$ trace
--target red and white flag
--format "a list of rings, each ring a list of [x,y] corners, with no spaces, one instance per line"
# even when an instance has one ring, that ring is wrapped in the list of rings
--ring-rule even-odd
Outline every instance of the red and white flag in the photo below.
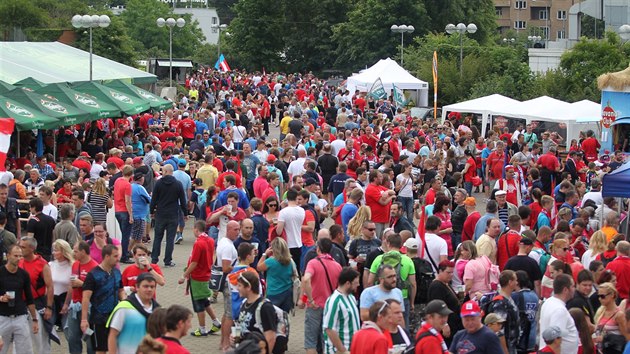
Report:
[[[0,171],[2,172],[6,171],[5,164],[7,157],[7,153],[9,149],[11,142],[11,136],[14,131],[15,123],[14,119],[10,118],[0,118]]]
[[[215,64],[215,69],[225,72],[227,72],[231,70],[223,54],[221,54]]]

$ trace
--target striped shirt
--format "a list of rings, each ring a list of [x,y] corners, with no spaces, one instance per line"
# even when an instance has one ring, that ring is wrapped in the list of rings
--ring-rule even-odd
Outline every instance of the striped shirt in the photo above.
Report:
[[[326,329],[330,329],[337,332],[341,341],[347,350],[350,348],[352,336],[360,329],[360,317],[357,302],[353,295],[347,295],[343,294],[336,289],[326,302],[324,309],[322,326],[325,345],[324,354],[333,354],[337,351],[327,334]]]

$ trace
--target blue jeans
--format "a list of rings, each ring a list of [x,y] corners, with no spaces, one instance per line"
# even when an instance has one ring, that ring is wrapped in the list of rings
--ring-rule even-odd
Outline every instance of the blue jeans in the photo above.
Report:
[[[156,217],[155,220],[155,225],[154,229],[155,231],[152,250],[152,263],[156,264],[158,263],[161,250],[161,246],[165,231],[166,233],[166,245],[164,259],[164,263],[168,264],[172,261],[172,257],[174,246],[174,239],[177,231],[178,223],[178,217],[176,214],[174,218]]]
[[[72,302],[69,308],[68,313],[65,319],[65,323],[63,326],[64,335],[68,343],[68,351],[72,354],[78,354],[83,353],[82,342],[82,336],[83,334],[80,327],[81,317],[81,304]],[[94,353],[90,345],[91,341],[86,341],[87,353]]]
[[[463,187],[464,185],[464,188],[468,194],[469,197],[472,196],[473,185],[472,182],[464,182]]]
[[[121,246],[122,250],[121,261],[126,261],[129,257],[128,252],[129,242],[131,231],[131,225],[129,222],[129,216],[128,212],[115,212],[115,217],[118,222],[121,232]]]
[[[405,325],[403,326],[407,329],[410,328],[410,315],[411,311],[410,306],[410,300],[407,298],[406,298],[402,301],[404,301],[404,307],[405,309],[403,313],[404,317]]]
[[[457,233],[453,232],[451,235],[451,242],[453,250],[453,252],[455,252],[457,248],[462,241],[461,240],[461,233]]]
[[[315,245],[313,246],[304,246],[304,244],[301,248],[301,253],[300,262],[300,266],[301,264],[303,269],[307,268],[306,267],[306,265],[304,262],[305,257],[308,251],[316,247]],[[303,271],[302,272],[303,274]]]
[[[414,218],[413,207],[413,197],[404,197],[398,196],[397,199],[402,205],[403,206],[403,210],[407,218],[410,222],[413,222]]]
[[[289,313],[293,306],[294,302],[292,298],[293,296],[293,292],[292,288],[285,291],[275,295],[267,295],[267,299],[268,299],[276,306]]]

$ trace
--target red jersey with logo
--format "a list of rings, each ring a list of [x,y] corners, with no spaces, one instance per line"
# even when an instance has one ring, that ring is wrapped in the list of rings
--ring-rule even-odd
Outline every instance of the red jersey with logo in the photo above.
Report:
[[[136,264],[132,264],[124,269],[122,273],[122,278],[123,286],[129,286],[135,288],[137,278],[140,274],[149,272],[148,269],[139,268]],[[159,274],[163,276],[163,272],[157,264],[152,264],[149,266]]]
[[[34,299],[36,299],[46,294],[46,287],[43,281],[40,281],[39,278],[42,277],[43,279],[43,269],[48,263],[45,259],[38,255],[30,262],[23,258],[19,261],[19,268],[23,269],[29,273],[32,294]],[[38,288],[36,287],[38,283],[43,285]]]
[[[182,137],[186,139],[193,139],[195,136],[196,129],[196,125],[194,121],[189,118],[187,118],[182,120],[179,124],[179,128],[181,132]]]
[[[90,261],[82,265],[78,260],[73,263],[72,268],[72,274],[77,275],[79,280],[85,281],[87,274],[94,268],[98,266],[98,263],[91,258]],[[76,302],[80,303],[82,300],[82,294],[83,290],[81,286],[78,288],[73,288],[72,293],[72,302]]]

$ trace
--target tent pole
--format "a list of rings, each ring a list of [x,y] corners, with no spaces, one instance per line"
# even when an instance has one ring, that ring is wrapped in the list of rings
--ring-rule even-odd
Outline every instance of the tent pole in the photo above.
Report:
[[[625,210],[627,211],[626,218],[625,238],[625,240],[628,240],[628,235],[630,224],[630,219],[627,218],[630,216],[630,204],[629,204],[627,209]]]
[[[56,161],[57,155],[57,136],[59,135],[55,134],[59,132],[59,131],[60,130],[57,129],[53,130],[53,156],[55,161]]]
[[[20,157],[21,150],[20,149],[20,133],[18,129],[17,131],[17,127],[16,125],[17,142],[17,156]]]

